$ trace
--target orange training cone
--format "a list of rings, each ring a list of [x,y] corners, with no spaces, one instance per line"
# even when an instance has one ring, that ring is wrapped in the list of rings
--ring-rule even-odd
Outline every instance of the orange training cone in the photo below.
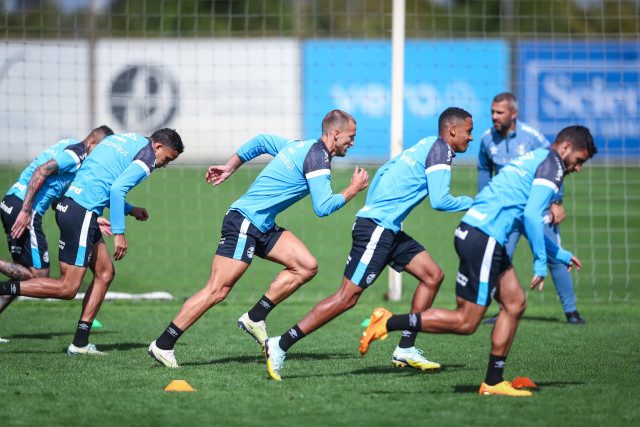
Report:
[[[193,387],[187,382],[184,380],[172,380],[164,389],[164,391],[179,392],[193,392],[195,391]]]
[[[512,386],[517,389],[527,388],[531,388],[533,389],[537,388],[537,386],[530,378],[526,377],[516,377],[512,382]]]

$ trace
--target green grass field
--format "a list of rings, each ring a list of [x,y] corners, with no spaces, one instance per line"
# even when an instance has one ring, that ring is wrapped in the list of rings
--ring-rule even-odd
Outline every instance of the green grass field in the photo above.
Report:
[[[566,205],[568,218],[563,227],[564,246],[575,251],[585,265],[575,276],[579,309],[589,322],[581,328],[566,324],[550,279],[543,293],[529,292],[529,305],[507,363],[506,376],[528,375],[541,386],[532,399],[482,398],[476,394],[486,369],[491,327],[482,325],[473,336],[421,335],[417,344],[445,367],[437,373],[421,373],[393,368],[389,359],[399,336],[374,344],[365,359],[356,352],[361,323],[375,306],[383,304],[397,312],[407,312],[415,281],[406,278],[402,302],[385,303],[386,274],[365,294],[355,308],[290,349],[281,385],[267,380],[263,359],[256,344],[236,327],[236,319],[260,297],[279,268],[258,258],[227,299],[204,316],[180,341],[176,349],[182,369],[165,370],[146,356],[146,348],[178,311],[184,299],[201,287],[207,277],[222,218],[229,204],[242,194],[260,168],[243,168],[231,180],[215,190],[203,184],[204,168],[173,168],[158,171],[130,195],[131,202],[148,208],[152,218],[146,223],[128,222],[129,254],[116,264],[117,274],[111,290],[125,292],[170,291],[177,299],[172,302],[106,302],[98,317],[106,327],[93,333],[91,341],[110,354],[100,358],[69,358],[63,351],[71,340],[80,310],[80,302],[18,301],[0,316],[0,335],[11,341],[0,345],[0,405],[2,425],[102,425],[203,424],[236,425],[399,425],[410,423],[442,425],[514,423],[532,425],[626,425],[640,422],[637,360],[640,349],[638,292],[633,287],[640,277],[638,262],[640,219],[640,169],[591,167],[567,180]],[[278,335],[292,325],[320,299],[337,289],[350,243],[350,229],[354,214],[364,202],[364,194],[329,218],[316,218],[307,199],[281,215],[278,222],[298,235],[318,258],[319,275],[273,311],[269,318],[269,332]],[[417,207],[405,224],[406,231],[420,241],[442,266],[447,276],[434,305],[453,308],[456,262],[452,233],[462,214],[435,213],[427,204]],[[453,194],[475,194],[475,170],[471,167],[454,168]],[[522,282],[529,282],[531,270],[528,246],[522,242],[514,262]],[[173,379],[185,379],[197,389],[195,393],[172,394],[162,390]],[[57,263],[57,230],[51,212],[45,217],[53,264]],[[335,168],[334,189],[339,190],[347,184],[350,170]],[[20,170],[0,167],[0,181],[7,188]],[[1,247],[0,256],[7,257],[7,247]]]

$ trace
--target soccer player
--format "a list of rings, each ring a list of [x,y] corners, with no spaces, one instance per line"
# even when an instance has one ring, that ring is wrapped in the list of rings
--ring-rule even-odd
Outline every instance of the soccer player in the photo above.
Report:
[[[49,147],[39,155],[23,170],[18,179],[10,188],[0,203],[0,216],[7,237],[7,241],[13,262],[0,259],[0,272],[12,279],[26,280],[36,277],[49,277],[49,258],[47,241],[42,226],[42,217],[53,202],[61,197],[68,187],[85,158],[105,137],[114,134],[108,126],[103,125],[91,131],[89,135],[81,141],[77,139],[64,139]],[[14,300],[16,296],[4,295],[0,297],[0,314]]]
[[[274,157],[252,184],[245,195],[232,204],[223,221],[220,242],[212,262],[211,273],[205,287],[191,297],[161,335],[149,345],[148,354],[163,365],[174,368],[179,367],[173,350],[178,338],[208,310],[223,300],[250,265],[254,255],[280,264],[285,267],[270,285],[268,290],[249,312],[243,314],[238,321],[239,327],[249,333],[262,347],[267,337],[265,320],[271,310],[305,283],[312,279],[317,272],[316,260],[304,244],[291,232],[275,224],[275,216],[310,193],[315,213],[320,217],[329,215],[339,209],[368,185],[368,173],[363,169],[356,167],[349,186],[338,194],[333,194],[330,181],[331,159],[336,156],[343,157],[354,143],[356,123],[352,116],[342,110],[333,110],[323,118],[321,138],[302,141],[261,134],[241,146],[225,165],[209,167],[205,180],[215,186],[223,182],[244,163],[262,154],[268,154]]]
[[[88,155],[62,199],[56,204],[56,220],[60,229],[59,255],[61,275],[58,279],[39,277],[24,281],[14,280],[0,283],[0,295],[21,295],[39,298],[72,299],[77,293],[87,268],[94,272],[94,279],[87,290],[79,323],[74,339],[67,349],[69,355],[85,354],[92,355],[103,354],[88,342],[90,328],[114,275],[114,268],[97,221],[106,206],[110,209],[110,225],[114,238],[114,260],[121,260],[127,252],[127,242],[125,236],[125,215],[129,214],[142,221],[149,219],[145,208],[131,206],[124,199],[129,190],[143,181],[157,168],[164,167],[177,158],[184,148],[180,136],[172,129],[162,129],[156,131],[148,138],[133,133],[117,134],[107,137]]]
[[[491,115],[494,127],[489,129],[482,135],[478,161],[478,191],[481,191],[495,174],[510,161],[525,153],[540,147],[549,148],[550,144],[542,134],[517,118],[518,108],[517,100],[513,94],[506,92],[498,94],[494,97],[491,108]],[[547,257],[549,269],[567,320],[570,324],[583,324],[586,323],[577,310],[572,278],[565,265],[555,257],[554,252],[548,252]],[[544,228],[545,237],[559,245],[561,240],[559,225],[565,218],[565,212],[562,205],[563,197],[563,187],[551,200],[550,206],[544,212],[545,221]],[[519,230],[514,230],[505,244],[507,253],[512,259],[521,234]],[[485,321],[485,323],[495,323],[496,316]]]
[[[584,126],[570,126],[559,132],[550,150],[539,148],[524,154],[506,165],[478,195],[455,232],[454,244],[460,261],[456,279],[457,308],[453,310],[433,309],[401,315],[394,315],[384,308],[374,308],[370,323],[360,340],[359,352],[364,355],[372,341],[386,336],[388,332],[406,329],[431,333],[451,333],[467,335],[475,332],[493,297],[500,303],[500,310],[491,337],[491,349],[486,377],[479,390],[483,395],[531,396],[531,391],[517,389],[502,377],[505,364],[520,319],[526,307],[526,298],[504,246],[512,229],[524,226],[533,254],[533,278],[529,286],[542,288],[547,271],[547,264],[545,244],[552,246],[557,258],[570,268],[574,265],[579,269],[582,265],[577,257],[545,238],[543,213],[562,184],[565,175],[581,170],[585,162],[597,152],[591,132]]]
[[[299,322],[281,336],[268,339],[266,343],[267,371],[272,379],[280,381],[286,353],[293,344],[354,306],[364,290],[373,283],[387,264],[399,272],[405,270],[419,281],[412,302],[412,311],[423,311],[430,307],[444,277],[442,270],[420,243],[402,231],[401,223],[415,207],[428,196],[433,209],[444,211],[457,211],[469,209],[473,200],[468,196],[454,197],[450,194],[451,165],[456,152],[465,152],[472,138],[473,121],[470,114],[461,108],[449,108],[440,114],[438,123],[439,135],[425,138],[389,161],[378,170],[368,191],[365,205],[358,213],[352,232],[353,242],[341,284],[336,293],[321,301]],[[417,332],[406,329],[392,356],[392,363],[399,367],[409,366],[421,370],[440,368],[440,365],[425,358],[415,346]]]

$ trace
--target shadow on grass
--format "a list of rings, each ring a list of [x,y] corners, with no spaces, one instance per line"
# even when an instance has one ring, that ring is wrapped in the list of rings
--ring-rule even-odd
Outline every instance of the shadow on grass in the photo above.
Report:
[[[148,348],[148,344],[144,343],[134,342],[130,342],[128,343],[104,344],[98,344],[98,350],[106,352],[113,351],[125,351],[133,349],[140,349],[144,348],[144,349]]]
[[[538,390],[542,390],[546,387],[555,388],[564,388],[564,387],[584,385],[584,382],[580,381],[551,381],[549,382],[537,382]],[[454,393],[478,393],[480,383],[472,385],[458,385],[454,386]]]
[[[530,316],[524,315],[521,320],[522,321],[546,322],[549,323],[565,323],[565,321],[555,317],[543,316]],[[482,325],[487,326],[493,326],[496,322],[488,322],[493,319],[493,316],[489,316],[482,319]]]
[[[5,337],[8,339],[51,339],[55,337],[63,336],[67,336],[72,338],[75,330],[70,329],[69,331],[61,332],[32,333],[18,334],[14,334]],[[101,331],[100,334],[101,335],[114,333],[114,331]]]
[[[264,364],[265,360],[262,355],[252,355],[250,356],[246,355],[244,356],[239,356],[227,357],[205,361],[186,362],[181,364],[183,366],[197,366],[214,365],[230,363],[251,364],[257,363]],[[358,357],[350,353],[335,353],[329,354],[307,353],[293,353],[289,360],[303,361],[316,360],[349,359]]]
[[[367,375],[392,374],[396,375],[400,373],[403,373],[407,375],[427,375],[436,374],[444,372],[451,372],[467,370],[467,366],[462,364],[450,364],[437,369],[421,371],[408,367],[400,369],[391,365],[366,368],[362,369],[357,369],[350,372],[350,374],[357,375]]]

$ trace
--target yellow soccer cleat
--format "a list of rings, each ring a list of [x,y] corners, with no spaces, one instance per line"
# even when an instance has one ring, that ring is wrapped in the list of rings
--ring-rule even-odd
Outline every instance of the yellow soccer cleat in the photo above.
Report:
[[[359,351],[361,355],[365,355],[371,342],[377,339],[385,340],[388,336],[386,326],[387,320],[393,315],[391,312],[384,308],[379,307],[374,309],[370,318],[370,322],[360,339]]]
[[[511,382],[507,381],[503,381],[493,386],[491,386],[483,382],[480,387],[479,392],[480,395],[501,395],[515,397],[527,397],[532,395],[531,391],[525,390],[519,390],[513,387]]]

